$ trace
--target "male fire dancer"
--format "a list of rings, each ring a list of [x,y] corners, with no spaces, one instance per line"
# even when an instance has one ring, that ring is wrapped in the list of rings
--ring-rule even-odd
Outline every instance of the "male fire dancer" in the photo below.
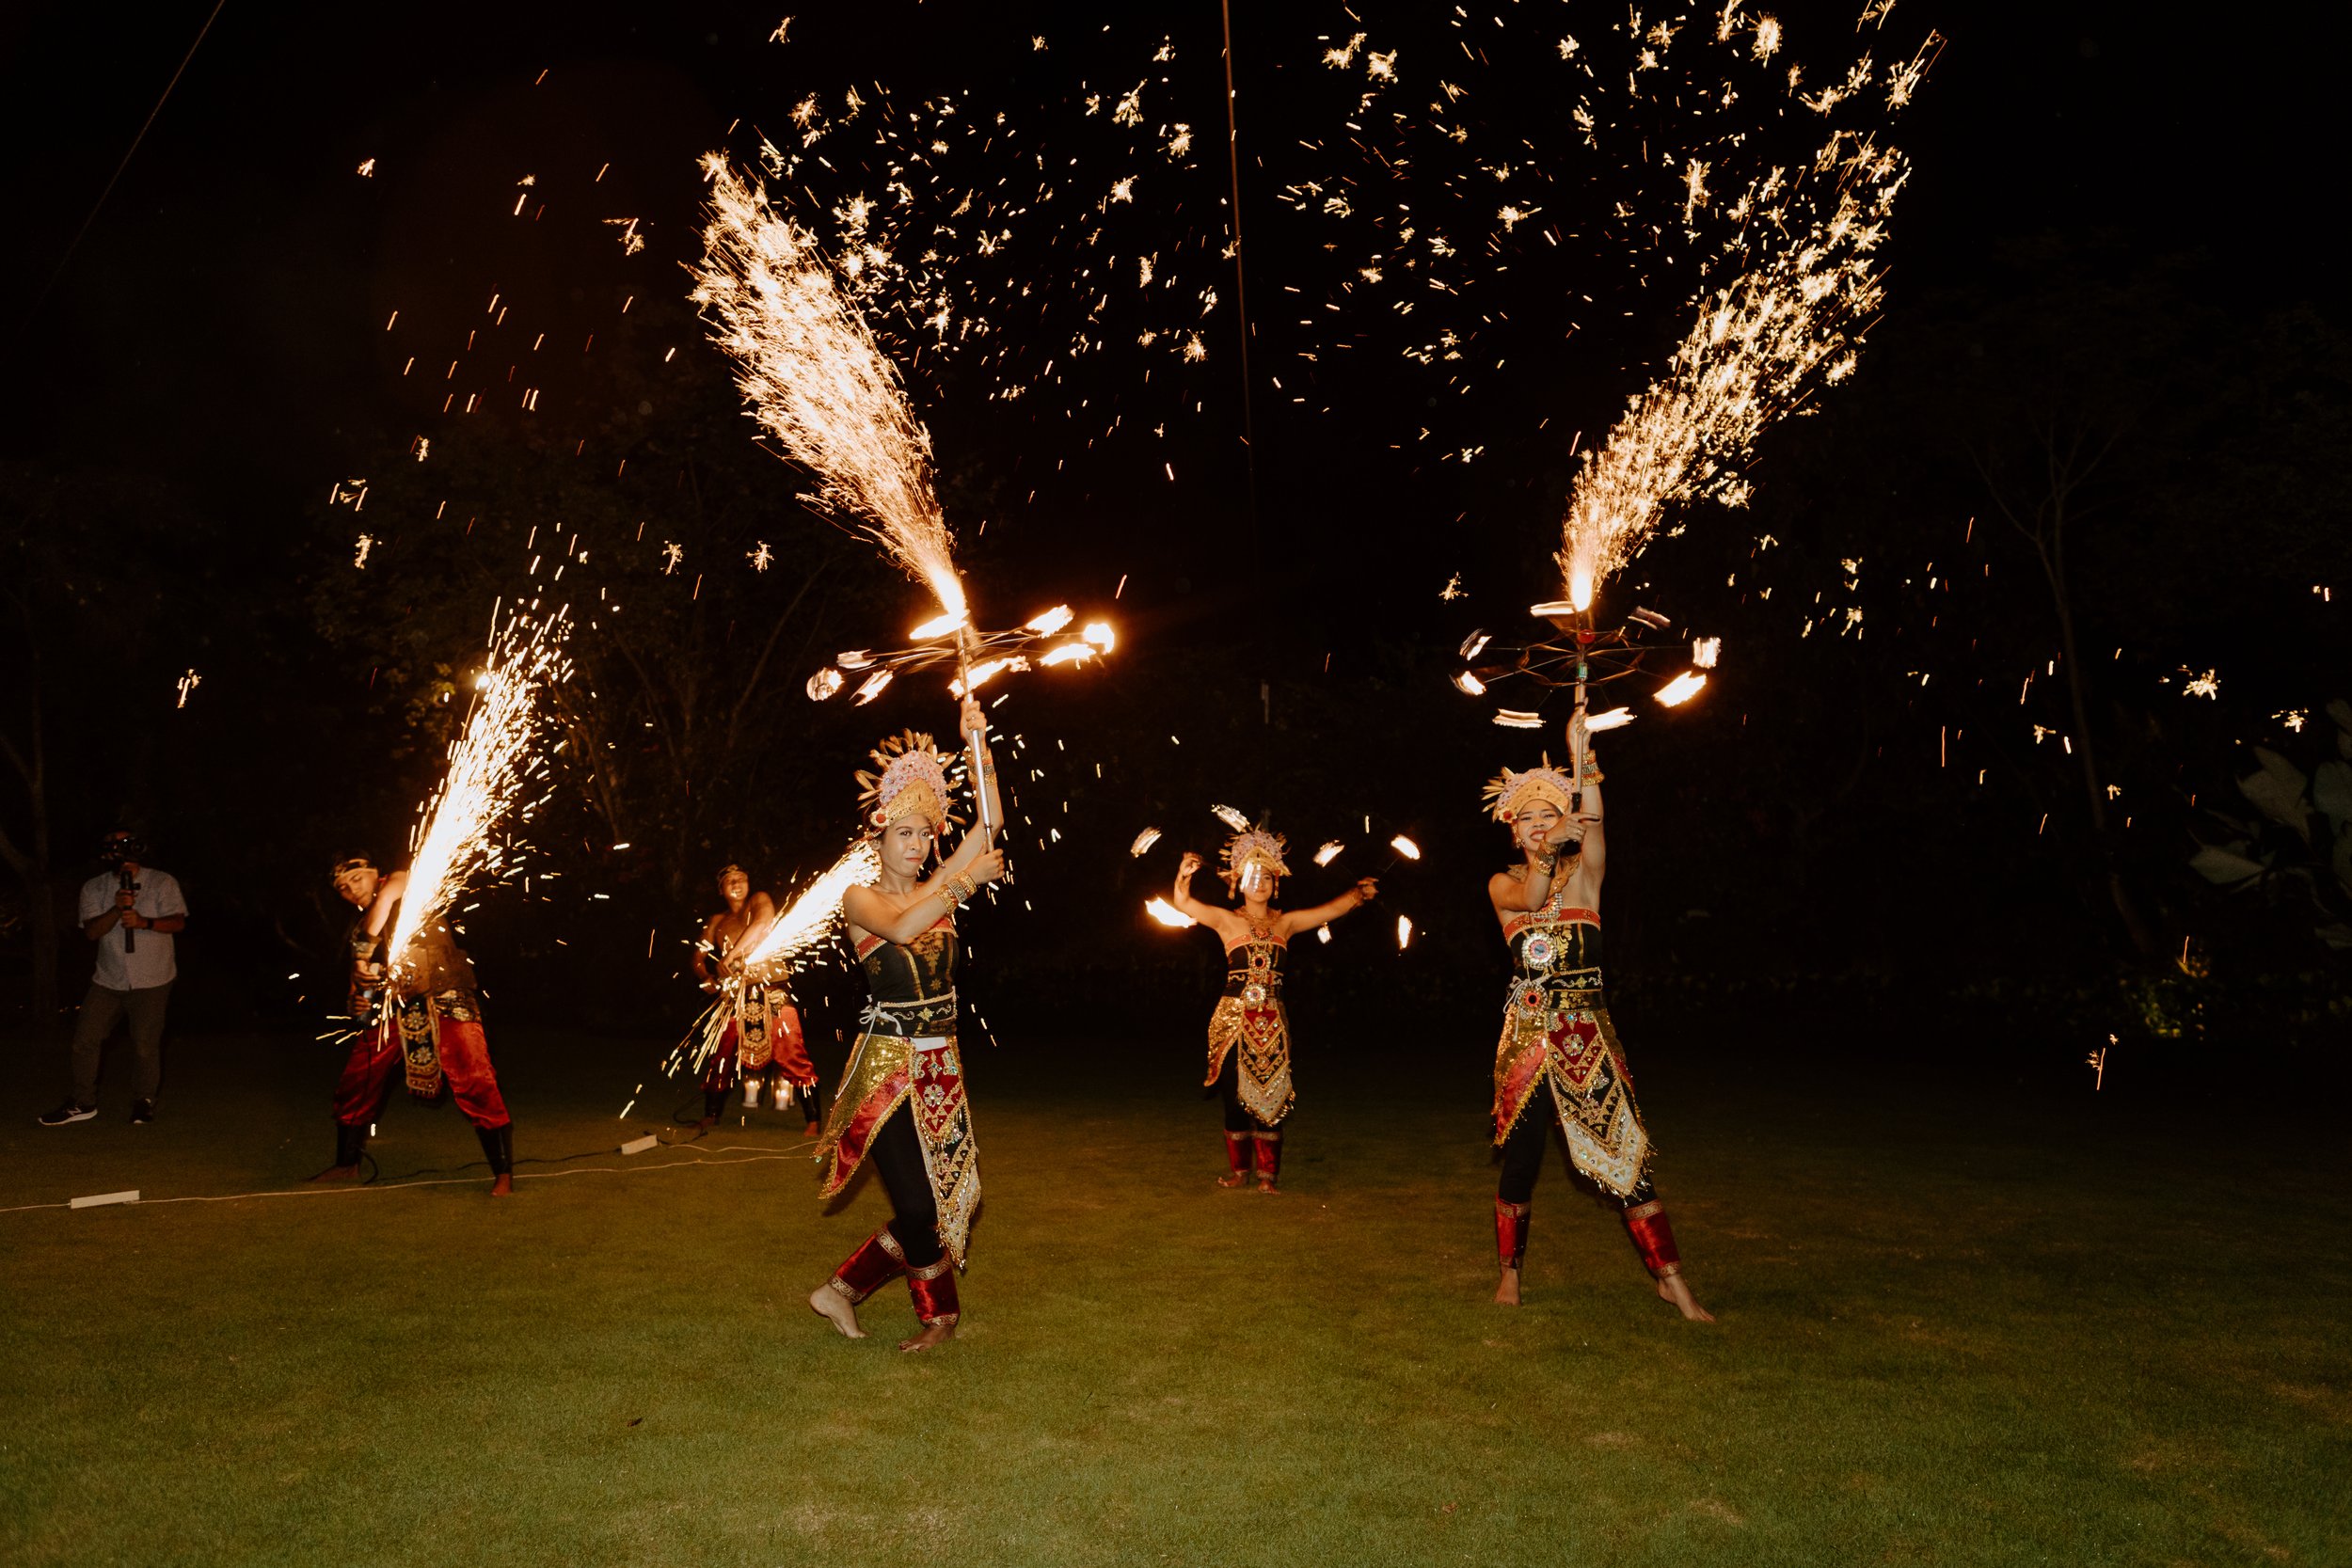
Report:
[[[350,928],[352,1015],[359,1031],[336,1089],[336,1163],[313,1180],[356,1180],[369,1132],[389,1095],[393,1065],[401,1063],[409,1093],[427,1101],[437,1101],[445,1085],[473,1125],[493,1174],[493,1196],[512,1193],[512,1123],[495,1077],[482,1024],[477,983],[468,956],[457,946],[444,919],[419,928],[397,957],[383,950],[409,879],[406,869],[382,875],[368,855],[357,854],[336,863],[333,874],[337,894],[361,912]]]
[[[723,1110],[728,1092],[739,1076],[746,1108],[757,1107],[763,1083],[774,1083],[773,1105],[781,1111],[795,1090],[802,1096],[805,1123],[803,1136],[817,1136],[822,1117],[820,1088],[797,1011],[784,980],[745,979],[742,963],[775,919],[777,911],[769,894],[754,890],[749,876],[739,865],[729,863],[716,878],[726,907],[708,917],[692,959],[704,990],[725,998],[731,1016],[705,1071],[703,1126],[712,1126]]]

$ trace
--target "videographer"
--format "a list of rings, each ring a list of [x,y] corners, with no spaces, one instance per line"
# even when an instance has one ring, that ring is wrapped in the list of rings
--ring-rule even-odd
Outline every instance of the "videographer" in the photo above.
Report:
[[[60,1126],[95,1118],[103,1045],[118,1021],[127,1017],[135,1056],[131,1123],[153,1121],[161,1074],[160,1046],[168,997],[176,975],[175,934],[184,927],[187,909],[175,878],[142,863],[147,848],[135,832],[119,829],[102,840],[101,861],[107,867],[80,889],[79,912],[85,936],[98,946],[94,977],[78,1015],[72,1046],[73,1093],[61,1106],[39,1119],[43,1126]]]

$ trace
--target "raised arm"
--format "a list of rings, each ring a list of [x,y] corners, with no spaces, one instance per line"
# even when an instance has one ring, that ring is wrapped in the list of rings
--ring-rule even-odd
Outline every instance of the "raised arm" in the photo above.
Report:
[[[1179,911],[1217,933],[1221,939],[1229,940],[1246,934],[1242,923],[1231,911],[1200,900],[1191,895],[1191,880],[1204,863],[1198,853],[1186,851],[1181,860],[1172,889],[1170,902]]]
[[[1374,899],[1377,893],[1376,878],[1359,879],[1354,887],[1321,905],[1301,911],[1287,911],[1281,916],[1280,927],[1285,937],[1327,924],[1360,908]]]
[[[903,907],[895,905],[890,897],[874,888],[852,887],[844,894],[842,909],[850,925],[896,944],[906,944],[951,912],[979,886],[1003,875],[1004,857],[1000,850],[977,847],[978,835],[967,835],[964,846],[976,848],[965,866],[958,870],[952,861],[917,887]],[[956,860],[965,860],[961,847]]]
[[[1590,895],[1597,897],[1605,868],[1605,840],[1600,785],[1596,782],[1583,785],[1580,793],[1580,809],[1576,820],[1583,825],[1583,838],[1576,870]]]

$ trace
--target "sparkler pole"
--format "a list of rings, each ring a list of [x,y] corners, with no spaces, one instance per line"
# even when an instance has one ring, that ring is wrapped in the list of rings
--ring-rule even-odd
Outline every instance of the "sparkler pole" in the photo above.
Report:
[[[1577,810],[1581,810],[1581,786],[1589,747],[1585,737],[1578,733],[1574,719],[1585,716],[1587,709],[1587,685],[1589,677],[1589,647],[1595,636],[1589,628],[1589,610],[1584,618],[1588,624],[1575,631],[1578,648],[1574,703],[1570,730],[1571,777],[1577,786],[1575,792]]]
[[[993,848],[1000,824],[993,819],[989,804],[990,797],[988,768],[984,748],[985,723],[979,729],[964,732],[975,796],[977,825],[984,837],[984,845]],[[966,700],[973,700],[971,653],[976,635],[968,624],[958,631],[958,654],[961,677]],[[1009,883],[1012,880],[1009,859],[1004,879]]]

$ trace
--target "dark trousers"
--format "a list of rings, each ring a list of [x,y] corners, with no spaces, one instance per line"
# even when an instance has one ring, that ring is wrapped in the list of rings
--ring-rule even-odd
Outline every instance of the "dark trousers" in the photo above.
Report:
[[[909,1267],[919,1270],[937,1264],[945,1253],[938,1232],[937,1207],[910,1106],[902,1102],[886,1119],[870,1143],[867,1160],[875,1167],[895,1212],[888,1227]]]
[[[133,1053],[133,1094],[135,1099],[152,1100],[159,1091],[161,1072],[160,1048],[171,982],[156,987],[119,991],[92,983],[78,1014],[72,1045],[73,1097],[79,1106],[95,1106],[103,1043],[118,1022],[127,1016]]]
[[[1501,1202],[1517,1206],[1529,1203],[1542,1167],[1546,1152],[1556,1128],[1558,1115],[1552,1088],[1549,1080],[1538,1086],[1503,1145],[1497,1196]],[[1632,1195],[1617,1201],[1627,1210],[1654,1199],[1656,1195],[1645,1174]]]

